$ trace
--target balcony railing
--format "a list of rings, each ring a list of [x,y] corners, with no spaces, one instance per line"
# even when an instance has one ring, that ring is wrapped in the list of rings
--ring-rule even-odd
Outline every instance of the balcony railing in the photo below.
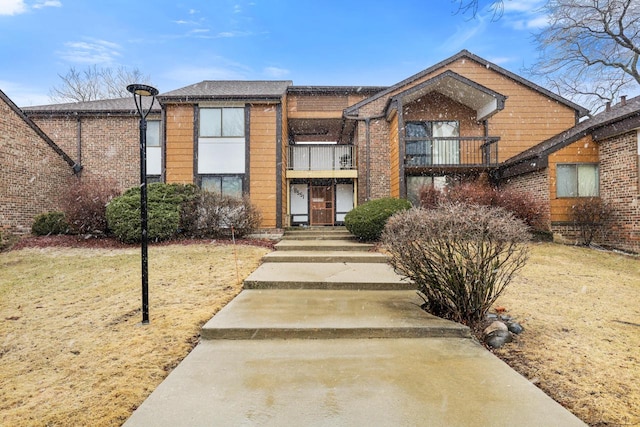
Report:
[[[498,162],[498,137],[445,137],[439,138],[407,138],[405,142],[405,167],[479,167],[496,166]]]
[[[288,170],[305,171],[342,170],[352,170],[357,169],[355,145],[331,144],[307,144],[305,145],[293,145],[289,146]]]

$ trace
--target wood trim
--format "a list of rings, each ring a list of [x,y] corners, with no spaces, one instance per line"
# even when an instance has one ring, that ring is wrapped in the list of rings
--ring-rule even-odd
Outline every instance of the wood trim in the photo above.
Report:
[[[406,151],[406,145],[405,132],[402,131],[405,125],[404,120],[404,105],[402,100],[398,100],[397,108],[398,120],[398,126],[397,130],[399,147],[398,151],[399,163],[399,193],[401,198],[406,198],[407,197],[405,173],[406,173],[405,163]]]
[[[250,170],[251,166],[250,161],[251,156],[250,147],[250,130],[251,104],[245,104],[244,109],[245,131],[245,167],[243,183],[243,194],[246,194],[250,196]]]
[[[275,162],[276,178],[276,228],[282,228],[282,205],[283,201],[282,188],[282,167],[283,163],[282,140],[282,110],[283,112],[282,104],[276,104],[276,158]]]
[[[198,179],[199,173],[197,166],[198,166],[198,159],[199,151],[198,153],[199,121],[199,106],[196,104],[193,105],[194,123],[193,136],[194,140],[193,142],[194,146],[193,165],[193,176],[192,181],[196,186],[201,187],[200,179]]]
[[[640,128],[640,114],[624,119],[618,122],[607,125],[594,130],[593,130],[592,134],[593,141],[599,141],[605,139]]]

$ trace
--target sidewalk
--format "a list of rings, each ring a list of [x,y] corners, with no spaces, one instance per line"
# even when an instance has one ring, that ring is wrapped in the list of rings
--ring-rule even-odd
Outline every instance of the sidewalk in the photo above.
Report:
[[[277,251],[266,256],[263,264],[245,280],[245,289],[203,327],[201,342],[134,413],[125,426],[523,426],[581,426],[585,425],[528,381],[471,339],[467,327],[432,316],[419,308],[421,301],[410,284],[400,279],[384,261],[384,255],[369,251],[371,246],[353,242],[343,231],[321,230],[289,232],[277,246]]]

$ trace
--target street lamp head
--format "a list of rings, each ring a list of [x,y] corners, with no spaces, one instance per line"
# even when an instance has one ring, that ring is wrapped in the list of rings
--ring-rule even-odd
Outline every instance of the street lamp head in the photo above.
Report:
[[[144,96],[156,96],[159,92],[157,89],[151,86],[142,84],[131,84],[127,86],[127,90],[131,93],[135,95]]]

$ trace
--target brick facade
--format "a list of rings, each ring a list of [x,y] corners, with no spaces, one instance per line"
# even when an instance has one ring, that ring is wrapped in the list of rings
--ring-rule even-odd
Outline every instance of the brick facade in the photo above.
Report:
[[[544,222],[549,229],[550,227],[550,204],[549,181],[548,175],[546,169],[512,177],[503,182],[499,183],[501,188],[509,189],[524,193],[529,193],[543,208],[543,214]]]
[[[3,96],[0,97],[0,229],[16,233],[29,233],[34,219],[39,214],[57,209],[57,197],[63,193],[73,176],[72,166],[49,143],[38,131],[37,127],[21,114],[20,110]]]
[[[638,131],[634,130],[599,142],[600,172],[600,192],[602,200],[609,204],[613,212],[602,243],[608,245],[635,252],[640,252],[640,188],[638,138]]]
[[[34,122],[77,162],[83,166],[81,174],[81,179],[96,179],[111,184],[121,192],[138,184],[140,179],[139,174],[139,119],[132,115],[72,115],[66,114],[57,116],[51,115],[40,115],[32,116]]]

